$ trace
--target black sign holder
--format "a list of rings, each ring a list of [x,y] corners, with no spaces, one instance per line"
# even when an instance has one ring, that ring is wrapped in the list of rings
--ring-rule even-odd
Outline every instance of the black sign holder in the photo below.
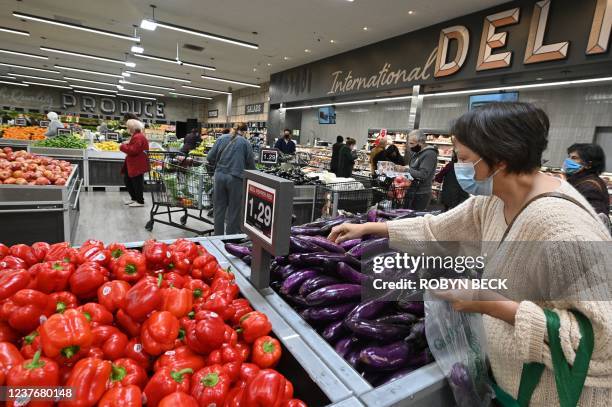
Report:
[[[272,257],[286,255],[289,251],[289,240],[292,217],[292,206],[294,191],[294,182],[279,177],[252,170],[246,170],[244,178],[244,198],[242,208],[242,230],[250,237],[253,244],[252,251],[251,272],[250,279],[255,288],[262,289],[268,287],[270,282],[270,268]]]
[[[259,161],[261,164],[270,165],[274,165],[278,164],[280,156],[280,153],[278,149],[272,148],[261,148],[260,150],[260,154]]]

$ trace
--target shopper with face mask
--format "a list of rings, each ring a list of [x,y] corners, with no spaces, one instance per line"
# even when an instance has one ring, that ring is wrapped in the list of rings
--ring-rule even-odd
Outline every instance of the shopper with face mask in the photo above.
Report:
[[[409,172],[412,177],[417,180],[415,190],[410,192],[411,196],[409,204],[410,208],[417,210],[423,210],[427,208],[431,199],[432,193],[432,185],[437,166],[438,152],[437,148],[426,143],[427,138],[425,133],[421,130],[414,130],[409,133],[408,146],[412,153],[410,157],[409,166]]]
[[[598,144],[582,143],[578,143],[568,147],[568,158],[564,161],[562,169],[566,176],[567,181],[582,194],[593,207],[596,212],[608,216],[610,211],[609,204],[610,198],[608,192],[607,185],[599,176],[605,169],[606,158],[603,150]]]
[[[284,132],[283,137],[278,139],[274,147],[280,151],[285,154],[295,154],[296,148],[295,142],[291,138],[291,132],[289,129],[285,129]]]
[[[356,140],[349,137],[344,145],[340,148],[338,161],[337,176],[347,178],[351,177],[356,158],[356,154],[355,149]]]
[[[506,285],[518,293],[530,293],[527,297],[520,295],[505,296],[498,294],[483,298],[480,291],[470,292],[471,297],[458,296],[456,291],[435,293],[450,302],[456,311],[483,315],[488,357],[497,386],[498,397],[504,393],[514,400],[518,399],[520,383],[522,405],[539,406],[559,405],[555,371],[561,374],[571,367],[573,375],[586,377],[585,381],[565,378],[560,390],[579,395],[577,401],[561,405],[608,406],[612,397],[612,303],[610,299],[610,235],[585,198],[568,183],[540,172],[542,154],[547,146],[549,119],[542,110],[526,103],[508,102],[485,105],[462,115],[452,127],[458,159],[454,167],[458,182],[466,192],[476,195],[455,208],[440,215],[378,223],[344,224],[333,228],[329,239],[338,243],[366,235],[388,237],[391,248],[408,252],[429,242],[473,242],[489,255],[482,276],[486,279],[504,278]]]

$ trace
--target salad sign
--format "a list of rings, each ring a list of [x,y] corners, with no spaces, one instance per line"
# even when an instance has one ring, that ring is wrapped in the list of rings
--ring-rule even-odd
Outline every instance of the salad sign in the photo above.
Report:
[[[261,149],[260,154],[260,163],[265,164],[269,164],[274,165],[278,163],[279,157],[279,151],[275,149]]]
[[[289,250],[289,241],[293,195],[293,182],[257,171],[249,170],[245,172],[244,191],[245,200],[243,206],[243,215],[242,230],[251,238],[253,245],[250,280],[256,288],[264,288],[269,286],[270,278],[270,265],[272,256],[286,255]]]

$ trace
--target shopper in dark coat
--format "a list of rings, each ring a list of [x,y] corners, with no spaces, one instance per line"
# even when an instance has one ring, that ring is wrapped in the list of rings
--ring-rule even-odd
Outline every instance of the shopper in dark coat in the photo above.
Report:
[[[338,165],[337,176],[347,178],[351,177],[354,165],[356,158],[356,154],[354,150],[356,142],[353,138],[347,138],[346,144],[341,147],[339,153],[339,158]]]
[[[198,128],[194,128],[190,133],[185,136],[182,149],[181,147],[181,152],[187,154],[194,149],[201,143],[202,139],[201,134]]]
[[[414,194],[410,201],[410,205],[411,209],[420,210],[426,209],[430,202],[432,194],[432,184],[437,166],[438,154],[438,150],[433,146],[427,145],[426,138],[426,134],[421,130],[414,130],[409,134],[408,145],[412,153],[409,165],[409,172],[412,177],[417,180],[417,185],[414,191],[410,191],[411,195]]]
[[[291,130],[285,128],[283,138],[279,138],[276,142],[274,147],[279,150],[284,154],[295,154],[296,150],[296,146],[295,142],[291,138]]]
[[[440,195],[441,201],[445,208],[446,211],[457,206],[468,198],[469,194],[462,189],[458,182],[455,174],[454,165],[457,161],[457,156],[453,151],[452,161],[446,164],[446,166],[435,176],[434,181],[442,184],[442,190]]]
[[[344,144],[344,140],[342,136],[338,134],[336,143],[332,146],[332,154],[330,166],[330,171],[335,174],[337,175],[338,164],[339,158],[339,154],[340,150]]]
[[[597,213],[608,216],[610,212],[609,202],[610,198],[608,193],[607,184],[598,176],[604,171],[606,160],[604,151],[599,145],[587,143],[577,143],[568,148],[568,158],[564,161],[563,168],[567,176],[567,181],[587,199]]]
[[[149,171],[149,162],[146,152],[149,148],[148,141],[143,133],[144,126],[142,122],[134,119],[129,119],[126,124],[128,131],[131,135],[130,141],[122,144],[119,149],[127,155],[122,170],[126,187],[130,196],[130,200],[125,203],[131,207],[139,207],[144,206],[144,174]]]

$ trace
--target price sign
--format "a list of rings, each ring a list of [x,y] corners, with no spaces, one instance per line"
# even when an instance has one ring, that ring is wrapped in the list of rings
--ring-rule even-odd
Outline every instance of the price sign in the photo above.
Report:
[[[41,121],[40,120],[39,125],[41,128],[45,128],[48,127],[50,122],[48,121]]]
[[[248,180],[247,183],[247,196],[246,200],[244,222],[246,227],[252,232],[257,234],[265,241],[269,244],[272,244],[272,238],[273,226],[272,221],[274,213],[275,196],[276,194],[275,190],[264,185]]]
[[[119,141],[119,134],[115,132],[107,132],[105,136],[106,140]]]
[[[73,132],[69,129],[57,129],[57,134],[58,136],[63,135],[71,135],[72,133]]]
[[[26,122],[25,118],[16,118],[15,121],[15,125],[18,126],[26,126],[27,123]]]
[[[260,154],[260,163],[265,164],[277,164],[279,160],[279,151],[275,149],[261,149]]]

